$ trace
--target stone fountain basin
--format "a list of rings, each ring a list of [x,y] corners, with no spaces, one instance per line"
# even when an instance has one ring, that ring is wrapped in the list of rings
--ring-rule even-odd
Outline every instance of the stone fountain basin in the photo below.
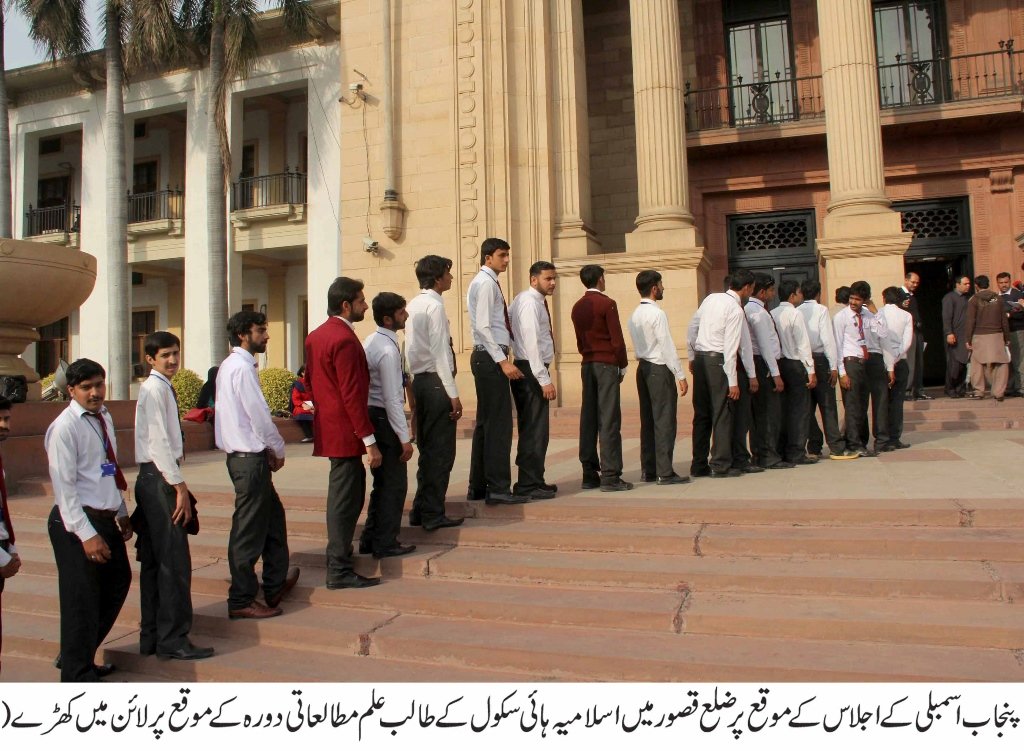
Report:
[[[81,251],[51,244],[0,238],[0,376],[23,376],[30,385],[38,381],[38,376],[20,357],[27,347],[40,338],[36,329],[59,320],[80,306],[91,294],[96,281],[97,262],[94,257]]]

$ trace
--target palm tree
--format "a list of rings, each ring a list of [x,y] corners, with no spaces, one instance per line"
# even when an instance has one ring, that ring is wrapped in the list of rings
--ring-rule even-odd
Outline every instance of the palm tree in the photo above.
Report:
[[[231,81],[248,76],[258,56],[256,21],[259,11],[256,0],[182,0],[179,18],[180,26],[190,31],[195,48],[209,58],[209,81],[207,85],[206,164],[208,275],[210,307],[210,350],[216,360],[225,347],[228,312],[227,275],[227,190],[230,180],[231,153],[226,123],[227,92]],[[326,26],[307,0],[276,0],[289,33],[299,38],[314,35]]]
[[[131,376],[130,335],[130,303],[131,289],[127,253],[127,192],[123,88],[127,84],[126,69],[169,60],[180,50],[180,40],[174,20],[174,9],[168,0],[106,0],[103,7],[104,53],[106,80],[105,112],[106,174],[105,214],[107,235],[105,273],[107,284],[109,358],[107,362],[109,399],[128,399]],[[86,52],[90,46],[86,0],[20,0],[23,11],[30,21],[30,37],[46,50],[51,59],[68,58],[79,68],[86,66]]]

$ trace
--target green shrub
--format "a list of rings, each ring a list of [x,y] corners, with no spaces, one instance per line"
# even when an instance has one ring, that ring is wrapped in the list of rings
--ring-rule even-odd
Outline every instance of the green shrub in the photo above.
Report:
[[[295,374],[284,368],[267,368],[259,371],[259,378],[262,391],[271,412],[280,411],[291,412],[290,396],[292,385],[296,379]]]
[[[204,382],[195,372],[187,369],[180,369],[171,380],[177,394],[179,411],[181,415],[196,407],[200,391]]]

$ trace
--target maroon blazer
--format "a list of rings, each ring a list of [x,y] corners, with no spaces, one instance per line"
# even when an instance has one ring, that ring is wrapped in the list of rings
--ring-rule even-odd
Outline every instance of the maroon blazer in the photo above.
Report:
[[[609,364],[624,368],[628,365],[627,352],[615,301],[601,292],[588,292],[572,307],[571,318],[575,329],[578,350],[582,356],[582,363],[597,362]]]
[[[366,358],[361,342],[348,324],[336,317],[331,317],[307,336],[305,343],[306,368],[305,377],[309,392],[308,399],[314,402],[314,456],[341,458],[360,456],[366,452],[362,438],[374,434],[374,429],[368,411],[369,373]]]

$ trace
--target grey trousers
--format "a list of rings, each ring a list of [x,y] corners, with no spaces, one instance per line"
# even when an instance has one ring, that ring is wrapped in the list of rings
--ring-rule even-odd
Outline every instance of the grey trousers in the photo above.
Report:
[[[755,367],[759,388],[757,393],[752,395],[752,416],[751,451],[758,465],[766,468],[779,463],[782,459],[777,446],[781,425],[781,394],[774,391],[775,384],[764,358],[760,356],[755,356]]]
[[[780,433],[779,452],[787,462],[797,462],[806,455],[808,423],[806,417],[810,408],[810,393],[807,387],[808,375],[805,367],[800,361],[786,358],[779,360],[780,374],[783,379],[785,387],[782,397],[783,411],[783,429]]]
[[[549,442],[549,402],[544,398],[541,387],[530,367],[529,361],[519,360],[514,362],[524,375],[522,379],[511,382],[512,395],[516,408],[518,439],[516,462],[518,469],[518,479],[512,490],[516,493],[528,494],[545,484],[545,460]]]
[[[647,477],[667,477],[673,474],[673,456],[677,430],[677,394],[675,378],[670,369],[665,365],[639,360],[636,377],[640,408],[641,437],[641,460],[642,470]]]
[[[731,468],[733,459],[732,454],[733,428],[736,403],[728,397],[728,379],[724,370],[724,357],[719,353],[705,353],[697,352],[694,360],[693,397],[694,420],[693,425],[693,449],[691,467],[691,475],[705,474],[709,469],[715,472],[726,472]]]
[[[326,552],[328,581],[353,571],[352,544],[357,521],[365,500],[366,476],[362,456],[350,457],[331,457],[326,511],[328,542]]]

